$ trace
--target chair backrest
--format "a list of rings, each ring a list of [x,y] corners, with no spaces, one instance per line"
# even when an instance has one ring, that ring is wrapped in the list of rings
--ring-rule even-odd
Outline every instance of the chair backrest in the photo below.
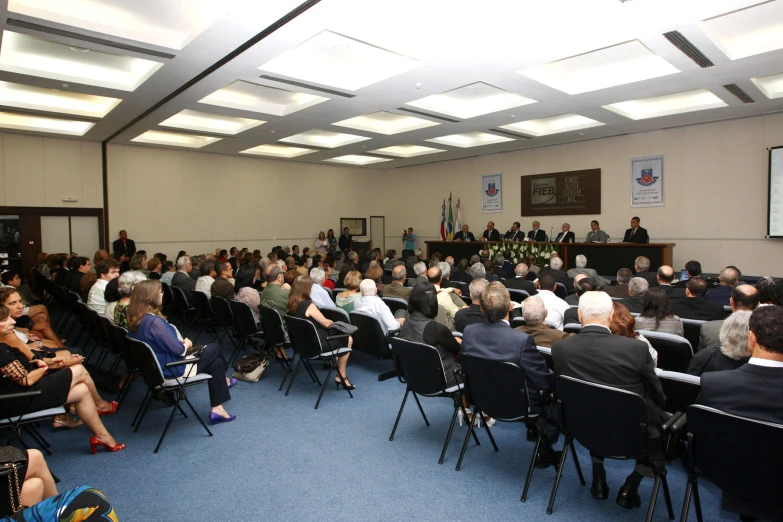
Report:
[[[561,407],[563,427],[589,450],[606,457],[631,457],[643,454],[647,447],[647,417],[646,408],[643,398],[637,394],[613,387],[597,384],[566,376],[558,375],[556,379],[556,393]]]
[[[538,346],[537,344],[537,348],[543,357],[549,369],[552,370],[554,369],[554,366],[550,347]]]
[[[513,289],[509,288],[508,291],[510,295],[511,300],[518,303],[522,303],[528,296],[529,298],[529,293],[526,291],[518,289]]]
[[[569,323],[565,325],[564,324],[563,330],[564,332],[569,333],[573,333],[577,334],[581,332],[582,330],[582,325],[579,323]]]
[[[396,313],[399,309],[407,310],[408,304],[405,300],[401,298],[391,297],[383,297],[382,299],[391,310],[392,314]]]
[[[526,324],[524,317],[519,316],[511,319],[510,325],[512,328],[516,328],[520,326],[525,326]]]
[[[281,346],[285,344],[285,332],[282,318],[279,312],[275,309],[263,306],[259,306],[262,326],[264,333],[264,339],[268,346]]]
[[[171,285],[163,282],[161,284],[163,292],[163,296],[162,303],[163,308],[169,308],[173,306],[175,302],[174,295]]]
[[[460,364],[465,375],[467,387],[477,407],[486,415],[499,420],[512,421],[524,418],[528,415],[529,407],[529,398],[527,385],[521,368],[514,363],[481,358],[463,353],[460,356]]]
[[[670,413],[681,412],[685,412],[690,405],[695,404],[700,391],[700,377],[683,373],[667,371],[659,371],[657,374],[667,400],[664,410]]]
[[[698,352],[701,326],[707,321],[681,318],[684,328],[684,336],[689,342],[694,352]]]
[[[414,392],[423,395],[437,395],[446,389],[446,380],[445,371],[438,350],[429,345],[399,338],[391,338],[391,349],[396,361],[397,366],[409,389]]]
[[[243,336],[247,336],[254,335],[259,333],[250,305],[240,301],[233,300],[228,301],[234,320],[237,333]]]
[[[353,341],[352,348],[373,355],[384,358],[391,358],[391,352],[380,321],[375,315],[359,311],[350,312],[351,324],[358,328],[357,332],[352,335]]]
[[[136,362],[138,369],[148,387],[154,389],[162,385],[165,379],[161,368],[159,362],[152,349],[148,344],[142,341],[134,339],[129,334],[127,338],[130,350]]]
[[[215,314],[212,309],[209,298],[206,294],[200,291],[194,291],[193,294],[196,313],[198,318],[203,321],[210,321],[215,319]]]
[[[556,281],[556,286],[554,292],[556,296],[562,299],[564,299],[568,296],[568,292],[566,287],[563,283],[557,282]]]
[[[312,358],[320,355],[324,351],[319,338],[315,325],[309,320],[286,315],[285,320],[292,345],[300,356],[306,358]]]
[[[319,309],[324,316],[328,319],[334,322],[341,321],[346,323],[351,324],[351,321],[348,312],[341,308],[337,307],[319,307]]]
[[[122,352],[124,354],[126,365],[132,370],[137,368],[138,364],[134,355],[130,341],[128,337],[128,331],[124,328],[112,324],[111,328],[112,336],[112,341]]]
[[[333,295],[335,296],[335,300],[338,294],[343,292],[347,290],[346,288],[342,287],[338,288],[337,286],[333,291]]]
[[[675,372],[686,373],[693,355],[691,344],[683,337],[671,334],[659,332],[642,330],[640,332],[650,343],[658,353],[658,362],[657,367],[661,369]]]
[[[225,328],[234,328],[234,320],[230,305],[226,299],[222,297],[213,295],[211,300],[212,308],[217,316],[219,324]]]
[[[692,405],[687,410],[687,429],[694,466],[719,488],[749,502],[779,506],[783,505],[783,450],[780,443],[783,438],[783,425],[754,420],[733,415],[701,405]]]
[[[724,312],[724,318],[726,318],[732,314],[732,310],[730,306],[729,305],[725,305],[723,306]]]
[[[467,295],[463,294],[464,295],[460,296],[461,300],[465,303],[466,306],[470,306],[472,303],[472,302],[471,298]]]

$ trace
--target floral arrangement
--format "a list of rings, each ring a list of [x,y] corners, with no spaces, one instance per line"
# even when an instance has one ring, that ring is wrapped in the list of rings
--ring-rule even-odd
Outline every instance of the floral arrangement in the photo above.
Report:
[[[498,254],[502,254],[507,251],[511,252],[511,257],[510,262],[514,264],[525,261],[528,255],[533,254],[537,257],[536,264],[543,267],[553,255],[559,256],[559,249],[550,243],[520,242],[505,241],[499,242],[488,243],[486,248],[491,258]]]

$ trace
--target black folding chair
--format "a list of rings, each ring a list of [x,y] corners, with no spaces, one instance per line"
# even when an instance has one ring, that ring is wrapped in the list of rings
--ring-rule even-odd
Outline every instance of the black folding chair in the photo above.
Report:
[[[211,437],[212,434],[187,397],[186,388],[199,384],[204,383],[212,377],[207,374],[199,373],[189,377],[182,377],[166,379],[154,353],[148,344],[128,336],[127,338],[134,357],[139,366],[139,370],[148,388],[147,392],[132,423],[135,433],[139,428],[153,399],[160,400],[162,395],[167,392],[175,401],[162,434],[153,452],[158,452],[170,426],[177,409],[187,418],[185,413],[180,404],[182,400],[186,402],[198,420]],[[170,368],[187,364],[197,364],[199,359],[195,358],[167,363],[165,367]]]
[[[350,323],[358,328],[357,332],[353,334],[353,349],[378,357],[380,359],[392,359],[392,354],[389,343],[389,339],[385,333],[379,319],[374,315],[368,313],[354,311],[350,313]],[[378,381],[383,381],[397,376],[397,370],[392,367],[392,370],[378,374]]]
[[[508,291],[510,295],[511,300],[518,303],[522,303],[530,295],[527,291],[516,289],[509,288]]]
[[[562,299],[565,299],[568,295],[568,291],[566,287],[563,283],[558,282],[554,283],[556,284],[554,292],[556,296]]]
[[[162,311],[165,315],[169,315],[174,309],[174,294],[171,285],[163,282],[161,284],[163,292],[162,303]]]
[[[783,453],[781,445],[783,438],[783,425],[760,421],[734,415],[701,405],[692,405],[687,410],[687,431],[689,462],[689,475],[680,520],[686,522],[691,498],[693,496],[698,522],[703,521],[698,486],[699,477],[706,477],[726,494],[741,498],[750,506],[756,505],[761,512],[773,509],[779,513],[783,511]],[[767,519],[763,514],[744,513],[755,517]]]
[[[665,411],[673,414],[677,412],[685,412],[689,406],[696,403],[696,400],[700,392],[700,377],[677,372],[665,371],[660,371],[657,374],[667,400],[666,404]]]
[[[459,408],[463,411],[463,418],[468,419],[462,400],[464,386],[461,382],[455,386],[447,387],[447,380],[440,355],[436,348],[425,344],[393,337],[391,341],[392,351],[397,368],[399,368],[398,379],[406,385],[406,390],[392,431],[389,440],[393,441],[397,429],[409,394],[412,393],[425,422],[426,426],[430,426],[417,395],[436,398],[442,397],[452,399],[454,406],[454,411],[438,463],[442,465],[453,431]],[[478,440],[474,433],[474,439],[478,445]]]
[[[653,331],[643,330],[639,332],[647,339],[658,354],[658,362],[657,367],[661,369],[675,372],[686,373],[693,355],[693,351],[688,340],[683,337],[671,334]]]
[[[263,337],[263,331],[259,330],[249,304],[240,301],[232,300],[227,302],[229,303],[234,321],[234,327],[239,337],[239,341],[233,355],[229,361],[230,367],[244,346],[251,345],[259,354],[263,349],[264,342]]]
[[[383,297],[382,299],[390,309],[393,315],[399,310],[407,310],[408,304],[405,300],[401,298],[391,297]]]
[[[573,333],[578,334],[580,333],[582,329],[582,325],[579,323],[569,323],[564,325],[563,330],[564,332],[569,333]]]
[[[341,321],[346,323],[351,324],[349,313],[343,309],[338,307],[318,307],[324,317],[334,322]]]
[[[566,439],[547,510],[548,515],[552,513],[569,446],[574,460],[579,462],[574,447],[575,439],[593,453],[612,459],[640,459],[650,463],[655,479],[646,518],[647,522],[652,520],[659,489],[662,483],[669,517],[674,520],[664,462],[650,460],[650,439],[648,429],[646,404],[640,395],[626,390],[589,382],[571,377],[558,375],[556,379],[557,402],[561,410],[561,426]],[[581,484],[585,485],[584,479],[579,472]]]
[[[681,318],[684,328],[684,337],[688,340],[691,345],[693,352],[698,351],[699,347],[701,325],[707,321]]]
[[[291,363],[293,358],[287,359],[277,356],[271,353],[273,347],[281,347],[284,349],[291,347],[291,343],[287,340],[283,324],[283,320],[280,314],[276,309],[270,308],[260,305],[259,308],[266,347],[269,352],[271,357],[279,363],[284,371],[284,375],[278,390],[281,390],[287,378],[292,371]],[[293,357],[296,357],[295,351]]]
[[[22,438],[22,431],[30,435],[33,440],[49,455],[51,455],[51,446],[35,427],[37,423],[54,417],[66,413],[65,409],[61,406],[46,409],[3,418],[0,418],[0,429],[7,429],[7,438],[6,445],[11,445],[14,440],[18,440],[25,449],[29,449],[29,447]],[[42,394],[40,390],[32,390],[14,393],[8,393],[0,395],[0,401],[9,400],[22,400]]]
[[[195,318],[193,326],[198,331],[192,343],[196,344],[202,332],[206,331],[211,334],[217,340],[218,344],[222,344],[222,338],[220,337],[218,320],[212,308],[209,298],[205,293],[198,291],[193,292],[195,311]]]
[[[524,317],[518,316],[520,317],[515,317],[511,319],[510,327],[515,328],[522,326],[525,326],[526,324]]]
[[[193,321],[196,315],[195,307],[190,304],[183,289],[175,286],[171,286],[170,289],[173,295],[174,301],[173,311],[175,316],[179,317],[188,327],[193,327]]]
[[[537,345],[536,347],[539,352],[543,357],[549,369],[552,370],[554,369],[553,361],[551,353],[551,348]]]
[[[212,308],[217,318],[219,326],[223,329],[226,334],[226,337],[232,342],[235,352],[238,348],[237,344],[234,339],[237,335],[234,326],[235,324],[231,308],[228,302],[225,298],[218,296],[212,296],[211,301]]]

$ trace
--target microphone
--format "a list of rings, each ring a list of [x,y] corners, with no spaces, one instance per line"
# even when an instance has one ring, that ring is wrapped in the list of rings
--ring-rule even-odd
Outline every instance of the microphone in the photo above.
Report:
[[[549,239],[550,241],[554,241],[553,236],[553,227],[554,226],[550,227],[550,234]]]

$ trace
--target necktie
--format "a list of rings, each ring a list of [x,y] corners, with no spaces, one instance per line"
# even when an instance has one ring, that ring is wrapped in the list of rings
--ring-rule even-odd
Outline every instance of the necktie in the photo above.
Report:
[[[636,229],[634,229],[636,228],[632,229],[632,232],[630,236],[632,238],[634,237]]]

